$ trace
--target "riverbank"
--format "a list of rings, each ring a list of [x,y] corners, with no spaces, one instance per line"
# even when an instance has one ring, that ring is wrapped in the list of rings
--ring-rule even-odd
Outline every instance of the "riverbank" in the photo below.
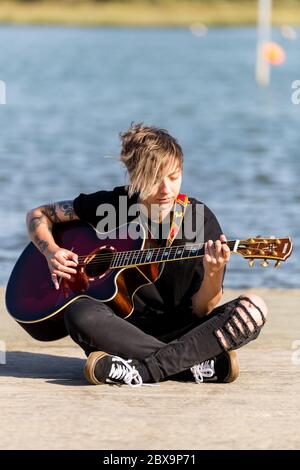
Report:
[[[6,364],[0,364],[0,401],[1,411],[0,448],[5,449],[175,449],[300,449],[300,413],[299,409],[300,377],[297,351],[292,349],[299,337],[299,318],[300,290],[255,289],[266,301],[270,311],[268,322],[258,340],[239,350],[240,366],[240,377],[233,384],[204,384],[168,382],[151,387],[132,388],[107,385],[93,386],[86,383],[82,372],[85,361],[84,353],[68,338],[50,343],[39,343],[30,338],[6,313],[4,303],[4,290],[0,289],[0,336],[2,348],[6,344]],[[240,292],[225,289],[224,301],[237,296]]]
[[[170,27],[179,26],[189,26],[196,23],[203,23],[210,26],[252,25],[256,23],[257,15],[257,2],[246,0],[238,3],[233,1],[216,0],[199,2],[182,0],[178,1],[170,0],[160,0],[153,2],[130,1],[126,2],[94,2],[89,0],[82,2],[67,2],[56,0],[49,0],[38,2],[29,2],[7,1],[3,0],[0,4],[0,23],[11,24],[22,24],[98,26],[120,26],[155,27],[166,26]],[[273,25],[292,24],[300,24],[300,3],[292,0],[273,1]]]

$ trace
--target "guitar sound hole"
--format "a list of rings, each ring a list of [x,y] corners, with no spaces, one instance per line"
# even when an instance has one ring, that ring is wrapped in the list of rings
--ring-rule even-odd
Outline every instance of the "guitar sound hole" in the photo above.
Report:
[[[86,263],[85,267],[85,271],[86,275],[90,278],[97,277],[99,277],[105,274],[105,272],[109,270],[110,265],[112,258],[112,252],[108,249],[103,249],[98,253],[88,262]]]

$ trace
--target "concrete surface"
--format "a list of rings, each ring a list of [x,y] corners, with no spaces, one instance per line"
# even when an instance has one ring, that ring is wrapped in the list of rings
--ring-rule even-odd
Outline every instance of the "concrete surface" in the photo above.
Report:
[[[270,310],[269,320],[258,340],[239,350],[241,369],[240,379],[231,384],[203,384],[168,382],[157,385],[138,388],[120,387],[112,385],[92,386],[86,383],[82,373],[84,362],[84,354],[69,338],[50,343],[39,343],[26,334],[6,312],[4,304],[4,290],[0,289],[0,357],[4,363],[4,343],[6,347],[6,364],[0,364],[0,396],[1,412],[0,449],[125,449],[300,449],[300,290],[256,290],[266,301]],[[226,290],[224,301],[237,296],[240,292]]]

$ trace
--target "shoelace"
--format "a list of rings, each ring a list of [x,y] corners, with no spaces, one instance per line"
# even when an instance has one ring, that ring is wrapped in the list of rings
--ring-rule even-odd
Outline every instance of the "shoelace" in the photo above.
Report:
[[[201,383],[204,381],[204,377],[211,378],[215,373],[214,364],[214,360],[206,360],[208,361],[203,361],[202,363],[194,365],[190,369],[195,379],[196,383]]]
[[[133,360],[125,360],[117,356],[112,358],[112,364],[110,372],[107,380],[118,383],[123,382],[128,385],[134,387],[143,385],[142,379],[139,373],[134,366],[129,365]]]

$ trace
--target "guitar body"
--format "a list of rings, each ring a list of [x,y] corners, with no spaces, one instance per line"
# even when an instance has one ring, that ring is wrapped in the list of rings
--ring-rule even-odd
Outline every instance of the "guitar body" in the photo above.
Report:
[[[53,230],[54,239],[59,246],[75,252],[79,257],[80,261],[76,274],[69,280],[62,279],[58,291],[54,287],[46,259],[31,242],[25,249],[18,260],[11,274],[6,291],[6,305],[9,313],[33,338],[43,341],[50,341],[62,338],[68,334],[64,324],[64,310],[71,303],[82,297],[89,297],[101,302],[105,302],[113,309],[115,313],[124,318],[128,317],[134,309],[134,293],[141,287],[155,281],[160,274],[159,265],[154,263],[131,267],[110,269],[111,255],[116,252],[139,250],[156,246],[153,240],[145,239],[144,229],[140,225],[142,234],[139,238],[133,239],[128,234],[131,225],[138,223],[125,224],[112,231],[103,234],[96,231],[91,225],[77,221],[54,225]],[[95,256],[101,254],[101,262],[97,261]]]

